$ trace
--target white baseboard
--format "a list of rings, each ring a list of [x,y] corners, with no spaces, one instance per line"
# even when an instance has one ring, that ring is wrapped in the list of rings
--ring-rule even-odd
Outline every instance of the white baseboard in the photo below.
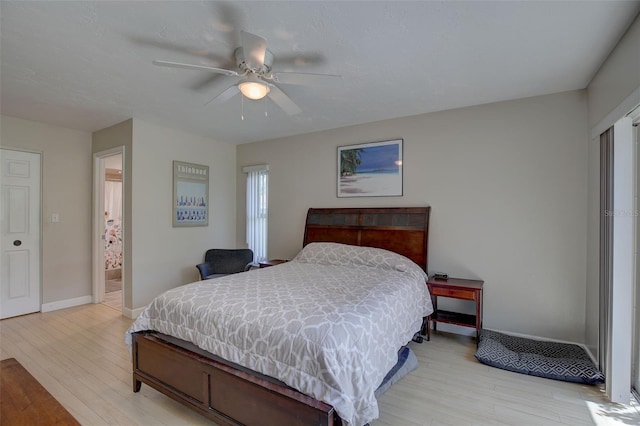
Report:
[[[131,309],[123,307],[122,310],[122,314],[128,318],[133,319],[137,318],[144,309],[144,307],[137,308],[135,309]]]
[[[598,365],[597,361],[589,348],[585,344],[563,340],[554,339],[531,335],[493,329],[487,329],[494,331],[513,336],[526,338],[536,340],[552,341],[552,342],[572,344],[579,346],[584,349],[593,362]],[[475,328],[465,327],[444,323],[438,323],[437,330],[465,336],[475,337]]]
[[[475,337],[476,335],[476,330],[475,328],[459,326],[453,324],[443,323],[437,323],[437,331],[446,332],[464,336]]]
[[[57,301],[44,304],[41,305],[41,312],[49,312],[81,305],[93,303],[93,296],[83,296],[81,297]],[[128,318],[135,319],[144,309],[144,307],[137,308],[132,310],[124,307],[122,309],[122,314]]]
[[[553,342],[571,344],[576,345],[584,349],[594,363],[597,365],[597,361],[589,349],[585,344],[581,343],[563,340],[549,338],[531,335],[517,333],[498,330],[491,330],[501,333],[513,336],[526,338],[536,340],[550,341]]]
[[[90,296],[85,296],[53,302],[47,303],[41,305],[41,312],[49,312],[76,306],[92,303],[93,301],[92,296],[88,295]]]

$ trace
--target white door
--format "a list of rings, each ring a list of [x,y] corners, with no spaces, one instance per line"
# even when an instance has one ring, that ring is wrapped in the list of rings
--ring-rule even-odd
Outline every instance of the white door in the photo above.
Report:
[[[40,154],[0,149],[0,226],[2,239],[0,261],[0,319],[41,311],[40,278]]]

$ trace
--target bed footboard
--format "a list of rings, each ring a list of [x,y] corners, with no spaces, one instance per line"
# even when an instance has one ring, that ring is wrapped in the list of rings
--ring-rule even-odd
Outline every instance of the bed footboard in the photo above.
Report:
[[[133,391],[138,392],[144,383],[222,425],[315,425],[340,425],[341,421],[330,405],[314,399],[288,387],[276,384],[254,375],[167,342],[148,332],[133,333],[132,357],[133,361]]]

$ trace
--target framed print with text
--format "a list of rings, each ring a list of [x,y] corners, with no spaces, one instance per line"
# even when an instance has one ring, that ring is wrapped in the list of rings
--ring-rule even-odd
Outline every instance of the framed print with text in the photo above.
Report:
[[[202,226],[208,226],[208,221],[209,167],[207,166],[177,161],[173,161],[173,227]]]

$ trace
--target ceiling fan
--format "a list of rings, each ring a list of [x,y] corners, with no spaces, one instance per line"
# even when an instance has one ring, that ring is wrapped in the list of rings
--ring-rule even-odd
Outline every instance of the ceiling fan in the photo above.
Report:
[[[205,71],[238,78],[238,82],[233,84],[208,102],[206,104],[226,102],[239,92],[245,97],[252,100],[259,100],[267,96],[276,104],[289,115],[299,114],[302,110],[275,84],[296,84],[305,85],[319,79],[340,79],[341,75],[289,72],[275,72],[271,69],[275,58],[271,51],[267,49],[267,41],[263,37],[241,30],[241,46],[235,49],[234,54],[237,70],[190,64],[157,60],[152,61],[154,65]]]

